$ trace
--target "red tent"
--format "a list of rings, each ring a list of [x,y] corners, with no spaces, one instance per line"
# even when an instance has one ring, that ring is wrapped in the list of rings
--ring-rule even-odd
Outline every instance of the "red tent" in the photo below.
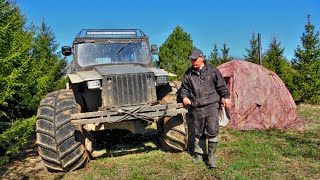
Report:
[[[300,126],[303,121],[297,118],[297,114],[296,105],[291,95],[285,85],[275,72],[273,72],[262,66],[242,60],[234,60],[218,66],[219,69],[225,79],[231,94],[231,101],[232,105],[229,112],[230,114],[231,120],[228,126],[231,127],[242,130],[264,129],[275,128],[279,129],[290,128],[294,128]]]

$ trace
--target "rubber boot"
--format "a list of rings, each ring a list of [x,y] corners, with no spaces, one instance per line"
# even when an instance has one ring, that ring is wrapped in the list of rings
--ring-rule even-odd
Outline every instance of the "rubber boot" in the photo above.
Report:
[[[196,164],[202,162],[203,161],[203,157],[202,154],[195,153],[195,157],[192,162],[192,163]]]
[[[217,142],[208,142],[208,164],[209,168],[216,168],[217,166],[217,160],[215,155],[217,144]]]
[[[200,162],[203,161],[203,155],[204,153],[203,146],[205,143],[205,139],[203,138],[197,138],[196,136],[195,141],[195,146],[194,151],[195,157],[192,162],[195,164]]]

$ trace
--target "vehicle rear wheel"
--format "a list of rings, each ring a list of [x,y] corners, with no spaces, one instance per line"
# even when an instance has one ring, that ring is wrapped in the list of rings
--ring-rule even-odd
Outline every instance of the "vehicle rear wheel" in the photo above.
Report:
[[[172,152],[180,152],[184,151],[187,147],[188,140],[187,129],[186,119],[186,115],[185,113],[172,117],[167,117],[163,118],[158,122],[158,126],[157,127],[161,145],[164,150]]]
[[[78,131],[76,131],[70,120],[72,114],[81,112],[81,108],[79,104],[77,104],[72,90],[65,89],[49,93],[41,102],[37,114],[36,131],[38,151],[45,165],[50,172],[67,171],[71,171],[85,166],[89,161],[89,155],[84,146],[84,136]]]
[[[157,123],[157,127],[158,133],[160,140],[160,142],[164,150],[174,152],[180,152],[184,151],[187,147],[188,141],[188,127],[186,121],[186,115],[187,114],[183,113],[172,117],[164,117]],[[176,95],[178,88],[175,83],[170,83],[165,86],[163,92],[168,92],[161,100],[161,104],[170,104],[177,103],[177,95]]]

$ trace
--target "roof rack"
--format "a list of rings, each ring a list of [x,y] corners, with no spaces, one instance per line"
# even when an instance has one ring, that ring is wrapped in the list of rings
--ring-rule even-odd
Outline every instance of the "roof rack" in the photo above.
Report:
[[[119,38],[138,37],[145,37],[146,35],[139,29],[82,29],[77,36],[78,37],[83,37],[100,38]]]

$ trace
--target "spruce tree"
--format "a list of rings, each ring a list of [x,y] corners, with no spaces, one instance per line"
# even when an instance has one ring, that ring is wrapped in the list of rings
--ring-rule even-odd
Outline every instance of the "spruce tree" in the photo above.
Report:
[[[160,68],[162,68],[168,71],[177,75],[177,80],[181,80],[184,74],[188,67],[190,67],[191,63],[191,62],[188,56],[189,56],[193,48],[193,43],[191,38],[189,34],[183,31],[183,29],[181,26],[177,26],[162,45],[160,46],[159,51]]]
[[[50,27],[46,24],[44,18],[40,27],[36,27],[36,35],[34,39],[32,54],[31,70],[29,78],[30,82],[28,83],[32,84],[32,99],[30,102],[32,109],[35,109],[42,98],[48,93],[57,89],[65,87],[65,86],[62,82],[63,80],[61,79],[65,74],[66,59],[61,57],[61,54],[57,50],[59,45],[55,40],[56,37]]]
[[[229,61],[233,58],[229,57],[229,52],[230,48],[227,48],[227,46],[226,41],[223,45],[223,49],[221,49],[222,55],[222,59],[221,57],[220,64],[219,65]]]
[[[218,48],[217,44],[214,44],[214,47],[208,59],[209,63],[214,64],[212,65],[217,66],[221,64],[221,58],[219,56]]]
[[[29,86],[26,82],[26,74],[30,67],[30,62],[31,58],[30,55],[33,32],[25,26],[26,22],[26,18],[20,11],[19,7],[12,1],[0,0],[0,71],[0,119],[4,121],[9,121],[10,119],[14,119],[23,115],[26,108],[27,108],[22,102],[24,98],[29,92]]]
[[[259,53],[258,40],[255,36],[254,31],[252,34],[252,37],[250,41],[249,40],[250,45],[250,49],[246,49],[247,55],[244,55],[244,58],[248,61],[253,63],[260,64],[259,59]]]
[[[279,75],[283,74],[282,73],[282,67],[281,67],[283,59],[284,59],[283,52],[284,54],[284,48],[281,48],[281,43],[277,41],[277,39],[275,35],[269,45],[269,48],[264,55],[264,56],[263,66],[273,71]]]
[[[302,35],[301,39],[302,47],[298,45],[295,51],[295,57],[292,62],[294,69],[298,72],[294,79],[297,85],[297,89],[300,95],[301,102],[306,102],[316,104],[320,104],[320,46],[319,31],[315,31],[315,26],[311,22],[311,16],[309,13],[307,17],[308,20],[305,26],[305,31]]]
[[[269,45],[269,47],[264,55],[264,57],[263,66],[264,66],[269,69],[276,73],[282,80],[285,84],[291,93],[294,93],[293,74],[294,72],[290,64],[283,54],[285,50],[285,49],[281,47],[281,44],[277,39],[275,35]],[[295,98],[295,94],[293,94],[294,96]]]

